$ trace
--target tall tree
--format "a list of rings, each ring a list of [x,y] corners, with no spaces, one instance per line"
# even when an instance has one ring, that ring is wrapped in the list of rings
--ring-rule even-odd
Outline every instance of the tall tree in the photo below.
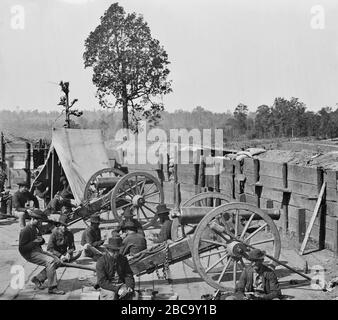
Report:
[[[97,88],[97,96],[102,107],[121,107],[123,111],[123,127],[138,131],[138,121],[145,118],[150,122],[157,122],[160,118],[160,113],[165,109],[158,97],[172,92],[171,81],[166,80],[169,74],[168,64],[170,64],[167,53],[157,40],[152,37],[148,24],[144,21],[142,16],[135,13],[126,14],[123,7],[114,2],[101,18],[101,23],[90,34],[85,42],[84,62],[86,67],[93,67],[93,82]],[[116,103],[110,102],[113,96]]]
[[[234,117],[236,121],[236,124],[240,134],[242,134],[246,131],[247,127],[247,121],[248,107],[245,105],[241,103],[235,108],[234,113]]]

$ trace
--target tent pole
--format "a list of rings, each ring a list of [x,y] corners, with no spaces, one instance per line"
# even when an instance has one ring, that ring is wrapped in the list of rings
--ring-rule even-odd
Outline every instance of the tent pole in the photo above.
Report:
[[[53,189],[54,185],[54,151],[55,151],[53,148],[52,153],[52,163],[51,178],[51,200],[53,199],[53,195],[54,189],[53,191],[54,187]]]

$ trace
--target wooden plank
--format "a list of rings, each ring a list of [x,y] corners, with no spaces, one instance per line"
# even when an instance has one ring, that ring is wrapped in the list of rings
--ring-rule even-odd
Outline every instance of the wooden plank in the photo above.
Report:
[[[315,168],[311,168],[303,167],[295,165],[288,165],[288,180],[296,181],[317,185],[317,169]]]
[[[254,172],[254,163],[253,159],[249,158],[246,158],[244,159],[243,170],[244,175],[245,173],[249,173],[253,174]]]
[[[165,197],[164,202],[167,204],[173,204],[174,202],[174,191],[173,193],[174,187],[174,183],[172,182],[164,182],[163,186],[164,196]]]
[[[336,257],[338,256],[338,219],[335,219],[334,223],[333,236],[333,250]]]
[[[234,162],[231,160],[225,160],[227,159],[223,160],[223,168],[222,175],[223,173],[228,174],[232,174],[233,170],[233,168]]]
[[[195,169],[194,164],[178,164],[177,167],[178,182],[192,184],[194,184],[195,178]]]
[[[329,170],[325,170],[324,175],[324,180],[327,184],[327,189],[330,188],[331,188],[337,191],[337,171]]]
[[[299,210],[298,208],[297,221],[297,231],[296,235],[297,237],[297,241],[300,243],[302,243],[304,239],[306,230],[306,211],[304,208],[300,208]]]
[[[158,165],[146,164],[127,164],[127,165],[129,172],[140,171],[155,171],[160,168],[159,167]]]
[[[282,163],[275,162],[271,162],[260,160],[260,174],[264,173],[264,175],[272,177],[282,178]]]
[[[322,202],[322,199],[324,195],[326,186],[326,182],[324,182],[321,188],[312,217],[311,218],[310,223],[306,231],[306,232],[302,245],[301,244],[300,254],[303,255],[305,248],[306,245],[313,226],[318,213]]]

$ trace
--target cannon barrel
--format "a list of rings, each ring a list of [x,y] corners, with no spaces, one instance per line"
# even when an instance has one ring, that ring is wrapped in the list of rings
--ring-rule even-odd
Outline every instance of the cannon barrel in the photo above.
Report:
[[[189,224],[198,224],[202,219],[205,216],[214,208],[210,207],[182,207],[181,210],[181,215],[178,217],[180,222],[182,225]],[[259,209],[265,212],[272,220],[277,220],[280,218],[280,214],[281,214],[279,209]],[[250,218],[251,215],[252,214],[246,211],[243,211],[240,215],[241,219],[245,219],[246,220]],[[261,218],[259,215],[255,214],[253,220],[260,220]],[[225,213],[229,216],[225,218],[227,219],[231,218],[230,217],[228,211],[227,213]]]
[[[96,186],[98,188],[107,188],[111,187],[111,188],[115,186],[120,179],[120,177],[101,177],[97,179]]]

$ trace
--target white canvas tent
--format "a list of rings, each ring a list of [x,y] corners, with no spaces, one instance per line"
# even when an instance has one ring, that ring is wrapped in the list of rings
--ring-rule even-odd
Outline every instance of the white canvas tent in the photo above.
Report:
[[[80,204],[83,199],[84,191],[86,184],[94,173],[104,168],[110,167],[109,159],[107,153],[100,130],[74,129],[59,128],[53,129],[51,146],[43,168],[34,181],[42,181],[50,188],[52,197],[58,191],[60,176],[64,175],[66,176],[73,194],[76,203]]]

